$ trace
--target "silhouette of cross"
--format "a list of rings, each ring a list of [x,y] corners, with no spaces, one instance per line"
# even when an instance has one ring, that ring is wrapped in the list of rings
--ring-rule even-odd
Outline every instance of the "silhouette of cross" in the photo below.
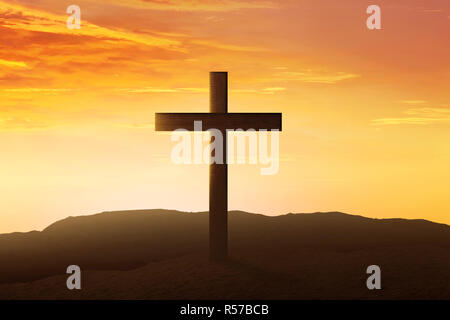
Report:
[[[228,76],[227,72],[210,72],[210,113],[155,113],[155,131],[173,131],[180,128],[194,132],[194,121],[202,121],[202,127],[204,131],[211,129],[217,129],[221,131],[223,136],[223,163],[214,163],[211,160],[210,169],[209,216],[209,226],[210,260],[219,262],[227,260],[228,254],[228,234],[227,215],[228,211],[227,194],[228,183],[227,158],[227,129],[238,129],[247,130],[249,129],[260,130],[264,129],[269,130],[276,129],[281,131],[282,117],[281,113],[228,113]],[[214,150],[211,156],[214,157]]]

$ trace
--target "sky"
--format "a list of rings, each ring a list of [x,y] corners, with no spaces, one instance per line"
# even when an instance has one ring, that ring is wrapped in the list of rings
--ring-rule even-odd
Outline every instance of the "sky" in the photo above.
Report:
[[[283,131],[280,135],[280,167],[277,175],[261,176],[259,165],[229,165],[229,208],[271,215],[293,212],[337,211],[377,218],[425,219],[450,225],[450,2],[446,0],[339,0],[190,0],[186,1],[170,0],[0,0],[0,233],[40,230],[55,221],[66,217],[116,210],[162,208],[195,211],[208,211],[209,182],[207,165],[177,165],[171,162],[170,154],[174,144],[167,133],[154,132],[154,112],[209,112],[209,71],[229,71],[229,112],[283,112]],[[367,7],[375,3],[381,8],[381,31],[366,28]],[[77,4],[81,10],[81,29],[67,29],[67,6]]]

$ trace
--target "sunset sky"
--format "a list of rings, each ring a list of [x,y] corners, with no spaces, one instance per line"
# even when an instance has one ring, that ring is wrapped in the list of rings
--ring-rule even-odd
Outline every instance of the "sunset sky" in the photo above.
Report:
[[[294,212],[336,211],[378,218],[419,218],[450,224],[450,0],[228,0],[16,0],[0,0],[0,233],[37,230],[65,217],[122,209],[164,208],[194,211],[208,210],[208,165],[174,165],[169,157],[174,144],[168,134],[154,132],[154,112],[209,112],[208,80],[210,71],[229,71],[229,112],[283,112],[283,131],[280,135],[280,171],[274,176],[262,176],[258,165],[229,165],[229,208],[272,215]],[[368,30],[366,8],[373,3],[381,7],[381,30]],[[66,8],[74,3],[81,8],[81,29],[68,30]]]

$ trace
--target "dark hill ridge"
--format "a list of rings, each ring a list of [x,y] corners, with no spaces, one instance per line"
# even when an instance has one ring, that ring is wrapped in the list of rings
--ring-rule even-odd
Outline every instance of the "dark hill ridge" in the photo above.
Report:
[[[348,277],[354,273],[364,290],[365,266],[384,262],[388,277],[401,277],[402,273],[410,281],[419,275],[407,273],[425,270],[426,274],[421,275],[424,286],[431,281],[437,285],[450,279],[450,226],[422,220],[384,219],[373,219],[336,212],[304,214],[290,214],[273,217],[232,210],[229,215],[230,251],[234,263],[247,265],[246,270],[257,270],[251,276],[262,274],[270,278],[273,273],[299,277],[301,272],[313,272],[296,287],[295,282],[289,281],[290,290],[270,291],[267,298],[277,298],[288,292],[295,298],[298,290],[304,293],[307,287],[305,281],[312,281],[310,285],[337,281],[336,276]],[[190,213],[159,209],[145,210],[106,212],[89,216],[70,217],[54,223],[41,232],[17,233],[0,235],[0,283],[26,282],[56,275],[63,275],[68,265],[77,264],[84,270],[124,270],[119,278],[133,273],[132,269],[143,268],[150,264],[155,268],[176,261],[181,264],[179,268],[183,269],[182,261],[188,265],[195,264],[197,269],[210,264],[206,258],[208,242],[208,212]],[[171,291],[168,287],[158,298],[177,297],[163,294]],[[435,288],[436,292],[450,297],[450,292]],[[236,289],[237,297],[245,297],[244,292]],[[342,269],[339,276],[335,272],[337,264]],[[184,257],[197,257],[187,262]],[[145,279],[154,277],[151,271]],[[402,298],[408,298],[407,292],[403,292]],[[428,293],[435,291],[427,287]],[[212,296],[210,291],[205,298]],[[219,280],[224,281],[220,273]]]

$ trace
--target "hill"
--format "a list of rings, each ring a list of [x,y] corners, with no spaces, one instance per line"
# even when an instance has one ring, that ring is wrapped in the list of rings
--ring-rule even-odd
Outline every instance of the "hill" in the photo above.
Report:
[[[238,211],[229,212],[229,224],[231,261],[223,265],[210,263],[207,258],[208,234],[208,212],[192,213],[156,209],[150,210],[106,212],[89,216],[71,217],[54,223],[41,232],[17,233],[0,235],[0,298],[37,298],[202,299],[235,298],[290,299],[333,298],[337,299],[372,298],[424,299],[433,298],[450,299],[450,226],[422,220],[373,219],[336,212],[305,214],[290,214],[272,217]],[[79,265],[83,271],[83,290],[70,292],[65,286],[65,269],[72,264]],[[366,287],[366,267],[373,264],[380,265],[382,272],[382,290],[369,291]]]

